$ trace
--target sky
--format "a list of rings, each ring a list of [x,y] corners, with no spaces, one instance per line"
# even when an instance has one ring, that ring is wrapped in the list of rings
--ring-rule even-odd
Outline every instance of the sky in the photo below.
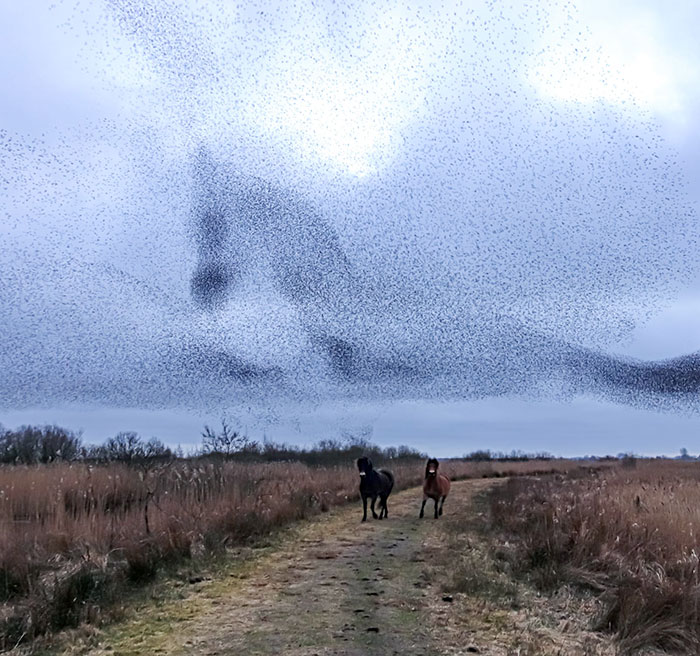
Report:
[[[561,455],[692,452],[700,424],[700,263],[697,256],[700,155],[700,48],[694,34],[700,11],[696,3],[624,2],[454,2],[436,8],[412,3],[280,3],[67,1],[0,4],[0,230],[4,253],[0,268],[0,421],[5,427],[50,422],[81,430],[94,443],[125,429],[193,448],[204,424],[228,417],[250,436],[306,444],[328,437],[368,434],[381,445],[404,443],[443,457],[477,449],[547,451]]]

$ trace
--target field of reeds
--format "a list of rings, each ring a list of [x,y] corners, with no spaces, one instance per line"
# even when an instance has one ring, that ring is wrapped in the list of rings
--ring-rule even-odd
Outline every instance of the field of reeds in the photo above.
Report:
[[[215,554],[225,554],[228,547],[248,543],[284,525],[339,504],[358,499],[358,476],[352,462],[342,466],[313,467],[297,462],[275,463],[242,463],[219,458],[144,462],[129,466],[123,463],[92,464],[85,462],[0,466],[0,648],[4,649],[46,633],[84,622],[101,622],[106,609],[127,590],[152,579],[164,565],[190,562],[194,564]],[[443,462],[444,469],[455,478],[494,476],[568,470],[574,465],[569,461],[474,462],[456,460]],[[387,463],[394,472],[399,489],[421,484],[424,462],[416,458]]]
[[[600,611],[591,621],[595,629],[614,634],[622,654],[635,654],[647,649],[686,654],[700,654],[700,463],[665,460],[636,460],[627,458],[621,467],[584,471],[568,476],[557,476],[538,479],[511,479],[492,493],[491,505],[494,524],[503,534],[504,543],[515,548],[507,557],[514,568],[542,587],[552,590],[565,585],[581,586],[597,597]]]

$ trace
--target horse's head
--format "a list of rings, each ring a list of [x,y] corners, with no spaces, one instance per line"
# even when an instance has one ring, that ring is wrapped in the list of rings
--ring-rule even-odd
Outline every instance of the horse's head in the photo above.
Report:
[[[371,472],[373,468],[371,460],[368,457],[364,456],[357,459],[357,464],[360,476],[363,477],[367,475]]]
[[[427,462],[426,466],[425,477],[426,479],[430,477],[434,477],[437,475],[437,471],[439,466],[438,460],[434,458],[430,458]]]

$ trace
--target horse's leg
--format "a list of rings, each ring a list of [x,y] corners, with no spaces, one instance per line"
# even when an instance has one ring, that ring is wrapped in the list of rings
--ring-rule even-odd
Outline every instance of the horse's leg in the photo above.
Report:
[[[367,519],[367,496],[363,494],[362,496],[363,506],[363,516],[362,520],[364,523]]]
[[[388,496],[385,496],[383,499],[384,517],[387,518],[388,518],[388,509],[387,504]]]
[[[446,500],[446,496],[443,496],[441,500],[439,511],[439,515],[442,516],[443,512],[443,508],[445,500]]]
[[[377,497],[378,496],[374,495],[372,496],[371,507],[372,514],[375,520],[379,518],[375,510],[375,505]]]
[[[424,496],[422,503],[420,512],[419,517],[422,518],[424,517],[424,508],[428,497]]]
[[[439,516],[438,512],[438,508],[439,496],[436,496],[434,502],[434,517],[436,520]]]

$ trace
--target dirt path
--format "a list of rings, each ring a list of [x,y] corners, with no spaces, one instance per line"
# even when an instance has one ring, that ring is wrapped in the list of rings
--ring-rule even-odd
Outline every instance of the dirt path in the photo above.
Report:
[[[432,520],[432,512],[419,521],[420,491],[409,490],[390,497],[389,520],[360,523],[360,505],[337,509],[287,531],[280,543],[242,564],[233,564],[213,579],[182,586],[178,599],[144,606],[135,617],[95,635],[90,644],[74,645],[63,653],[100,655],[173,654],[223,655],[227,654],[304,656],[398,654],[402,656],[475,653],[524,656],[528,654],[613,654],[600,637],[589,633],[569,615],[579,610],[570,600],[545,604],[533,593],[520,590],[494,568],[488,545],[466,528],[479,512],[475,496],[496,482],[490,480],[455,482],[442,519]]]

